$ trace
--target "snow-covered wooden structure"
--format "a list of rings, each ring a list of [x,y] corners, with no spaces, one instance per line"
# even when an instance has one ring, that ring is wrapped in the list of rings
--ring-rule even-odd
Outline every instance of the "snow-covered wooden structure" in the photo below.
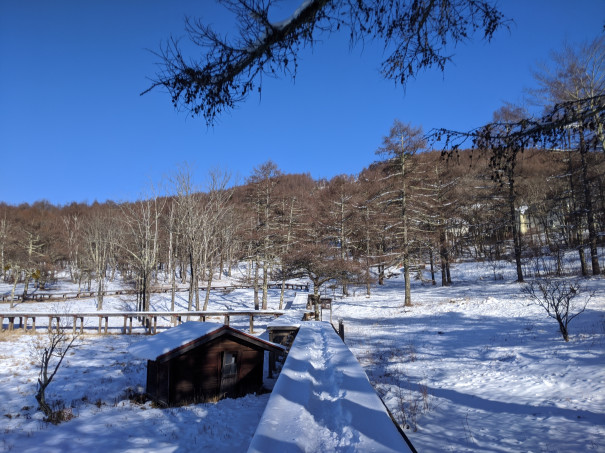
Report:
[[[300,324],[299,330],[269,400],[247,452],[253,453],[317,451],[394,452],[413,451],[391,419],[384,405],[372,386],[359,363],[328,322],[305,322]]]
[[[235,397],[258,391],[263,385],[264,352],[282,353],[285,349],[279,345],[268,342],[223,324],[191,321],[187,322],[144,340],[130,347],[130,351],[134,356],[148,360],[147,371],[146,393],[155,401],[166,406],[173,406],[219,399],[225,397]]]
[[[287,313],[271,321],[267,324],[267,328],[269,339],[271,342],[280,344],[289,349],[293,342],[307,312],[304,310],[289,310]]]

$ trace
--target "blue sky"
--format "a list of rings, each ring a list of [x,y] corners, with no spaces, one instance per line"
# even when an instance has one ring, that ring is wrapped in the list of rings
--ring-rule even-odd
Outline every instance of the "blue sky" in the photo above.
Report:
[[[286,173],[308,172],[315,178],[357,172],[378,158],[374,153],[396,118],[428,130],[437,126],[466,131],[490,121],[493,112],[505,102],[523,103],[524,89],[534,86],[531,70],[541,61],[548,61],[549,52],[560,48],[563,42],[577,43],[596,38],[605,26],[605,0],[500,0],[501,10],[514,21],[509,31],[499,32],[490,44],[477,38],[455,49],[454,61],[442,74],[438,69],[421,73],[404,88],[382,79],[378,71],[383,47],[371,44],[349,51],[346,34],[334,35],[301,56],[297,80],[264,78],[262,100],[254,95],[234,111],[222,116],[213,128],[207,128],[204,121],[174,110],[167,94],[159,90],[139,96],[148,86],[157,60],[148,49],[155,50],[170,36],[183,36],[184,15],[200,16],[225,28],[225,14],[211,0],[107,0],[67,1],[1,0],[0,5],[0,152],[2,166],[0,200],[10,204],[46,200],[55,203],[135,200],[186,162],[192,166],[200,186],[211,168],[228,170],[242,182],[254,168],[271,158]]]

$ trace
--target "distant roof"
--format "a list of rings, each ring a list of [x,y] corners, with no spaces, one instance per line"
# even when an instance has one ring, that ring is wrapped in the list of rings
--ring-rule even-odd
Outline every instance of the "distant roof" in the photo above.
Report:
[[[187,344],[216,331],[224,327],[223,324],[207,322],[188,321],[169,329],[154,336],[145,338],[145,339],[133,345],[129,348],[129,352],[136,357],[149,360],[154,360],[158,357],[179,347]]]
[[[210,341],[219,336],[226,334],[234,336],[261,347],[266,350],[281,351],[285,350],[284,346],[267,341],[241,331],[222,324],[207,322],[190,321],[184,323],[141,341],[133,345],[129,348],[129,352],[136,357],[148,360],[155,360],[175,350],[190,345],[193,347],[197,346],[200,342]],[[169,358],[164,356],[163,360]]]

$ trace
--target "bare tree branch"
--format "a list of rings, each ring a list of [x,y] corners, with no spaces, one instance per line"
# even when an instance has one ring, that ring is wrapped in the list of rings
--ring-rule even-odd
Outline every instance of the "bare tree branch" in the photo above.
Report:
[[[451,59],[450,50],[452,46],[469,39],[472,33],[483,29],[484,37],[488,41],[499,28],[506,27],[504,16],[487,0],[433,0],[427,1],[393,0],[304,0],[288,19],[273,23],[271,18],[278,0],[221,0],[222,4],[235,15],[238,35],[234,40],[222,35],[198,19],[187,19],[185,30],[190,41],[201,49],[201,56],[190,60],[185,56],[178,40],[173,38],[157,53],[161,69],[144,94],[158,87],[164,87],[169,93],[175,108],[186,110],[193,116],[203,115],[208,125],[213,124],[217,115],[246,99],[250,93],[261,90],[263,74],[275,77],[282,75],[296,76],[299,50],[315,45],[320,34],[337,32],[342,28],[348,29],[352,45],[367,38],[381,41],[390,54],[383,63],[381,70],[383,76],[403,85],[420,70],[436,66],[442,70]]]

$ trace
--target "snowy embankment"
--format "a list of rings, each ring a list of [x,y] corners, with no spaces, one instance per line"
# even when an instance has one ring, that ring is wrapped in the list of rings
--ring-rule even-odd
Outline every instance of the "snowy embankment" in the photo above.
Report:
[[[250,445],[249,453],[284,452],[372,451],[391,452],[408,451],[406,443],[395,427],[357,360],[328,323],[318,322],[304,322],[301,326]]]
[[[511,276],[504,275],[505,280],[493,281],[491,267],[466,262],[453,268],[454,286],[445,289],[415,280],[412,287],[412,307],[403,307],[402,279],[390,279],[366,299],[364,289],[347,298],[333,301],[333,319],[344,319],[346,343],[359,360],[372,383],[400,422],[410,427],[406,433],[418,451],[535,452],[605,451],[605,279],[592,277],[581,282],[595,293],[585,312],[570,324],[570,342],[563,342],[555,321],[523,295]],[[34,397],[37,373],[29,353],[34,334],[0,333],[0,451],[62,452],[86,450],[90,453],[109,451],[246,451],[269,398],[268,394],[180,408],[162,409],[128,400],[128,393],[145,384],[145,362],[130,355],[127,348],[142,338],[138,335],[84,335],[81,345],[69,354],[48,390],[48,399],[71,409],[74,418],[57,426],[43,422]],[[209,309],[248,309],[253,305],[251,291],[213,292]],[[169,296],[159,295],[151,299],[156,309],[165,309]],[[106,306],[132,305],[130,299],[107,298]],[[269,308],[278,308],[279,291],[270,291]],[[178,306],[186,306],[187,293],[179,293]],[[353,442],[342,451],[356,451]],[[241,329],[247,329],[247,319],[241,319]]]

